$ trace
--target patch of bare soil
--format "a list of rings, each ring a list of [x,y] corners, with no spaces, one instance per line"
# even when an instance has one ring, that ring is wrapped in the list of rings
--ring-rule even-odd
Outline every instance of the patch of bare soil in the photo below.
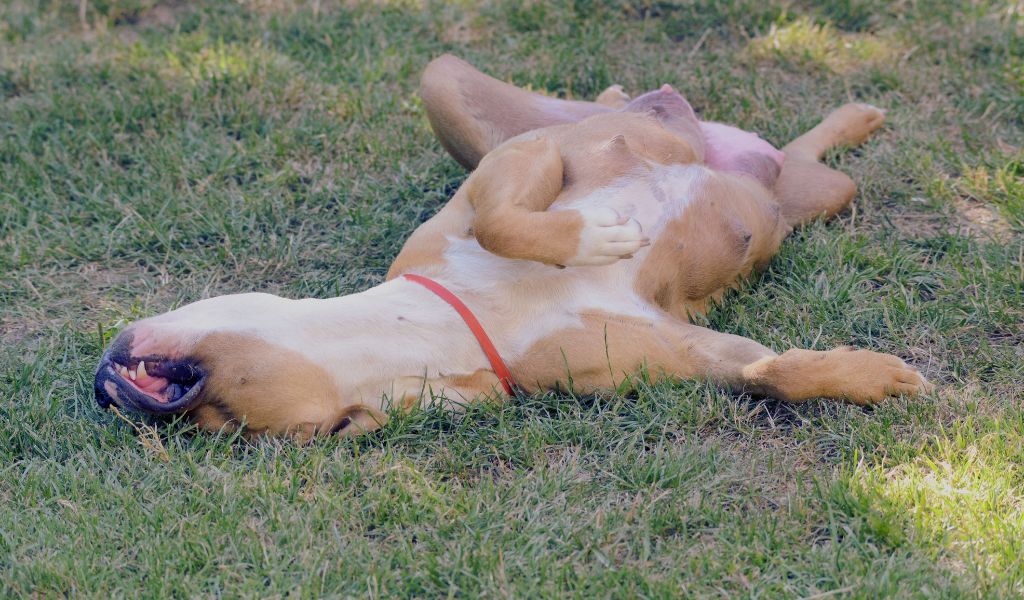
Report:
[[[912,237],[934,237],[945,233],[958,236],[984,239],[1000,242],[1009,241],[1013,235],[1013,229],[1007,220],[994,208],[982,202],[961,196],[955,196],[948,205],[949,209],[942,213],[917,211],[912,209],[906,209],[894,214],[889,221],[902,233]],[[924,199],[913,199],[924,204]]]
[[[475,11],[467,11],[456,18],[443,20],[438,26],[441,40],[449,44],[470,44],[480,41],[486,34],[486,30],[479,25],[479,14]]]
[[[980,236],[987,236],[999,241],[1008,241],[1012,234],[1012,229],[1007,220],[991,207],[981,202],[958,196],[953,199],[953,205],[957,214],[960,228],[965,229],[970,233]]]
[[[134,14],[126,15],[115,20],[117,35],[124,43],[134,43],[139,37],[138,32],[147,29],[165,29],[173,27],[185,15],[192,11],[193,7],[183,0],[161,0],[151,7]]]
[[[51,332],[67,329],[82,331],[93,331],[96,325],[124,312],[125,297],[131,294],[138,299],[141,310],[151,312],[172,302],[174,293],[170,277],[165,274],[156,274],[137,266],[113,267],[89,263],[67,271],[35,272],[22,273],[10,282],[16,297],[22,298],[0,314],[0,338],[7,344],[24,343],[31,338]]]
[[[168,1],[159,3],[149,10],[140,14],[135,24],[137,27],[169,27],[175,24],[182,15],[188,12],[190,8],[185,2],[177,1]]]

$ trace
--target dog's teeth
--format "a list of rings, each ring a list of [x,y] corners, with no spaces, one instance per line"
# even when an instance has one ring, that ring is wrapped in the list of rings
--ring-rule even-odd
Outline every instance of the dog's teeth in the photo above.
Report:
[[[128,370],[126,366],[122,365],[118,365],[118,369],[120,374],[124,377],[128,377]]]
[[[145,361],[140,361],[137,371],[137,377],[146,378],[148,374],[146,370]]]
[[[129,370],[129,374],[132,381],[135,381],[137,378],[137,374],[135,370]]]

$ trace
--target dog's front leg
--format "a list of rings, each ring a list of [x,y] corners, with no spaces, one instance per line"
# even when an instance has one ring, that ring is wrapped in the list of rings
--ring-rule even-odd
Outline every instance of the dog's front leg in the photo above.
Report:
[[[914,396],[932,387],[918,371],[894,355],[843,347],[826,351],[794,349],[778,354],[751,340],[690,325],[681,330],[684,352],[681,358],[699,373],[734,390],[795,402],[820,397],[844,400],[860,405],[870,405],[892,395]]]
[[[622,218],[612,209],[598,207],[585,210],[548,210],[561,191],[563,184],[563,165],[557,144],[543,138],[508,142],[487,155],[464,185],[474,212],[472,231],[482,247],[493,253],[506,258],[530,260],[547,264],[565,266],[583,266],[606,265],[629,256],[649,243],[638,222]]]
[[[913,396],[932,387],[917,371],[895,356],[864,350],[841,348],[828,351],[792,350],[779,354],[751,340],[666,318],[655,322],[594,313],[583,317],[583,327],[558,332],[540,341],[522,362],[511,367],[521,384],[538,383],[541,388],[561,388],[571,382],[574,391],[590,392],[619,387],[629,374],[644,370],[653,378],[709,379],[739,393],[745,392],[795,402],[820,397],[844,400],[861,405],[872,404],[892,395]]]

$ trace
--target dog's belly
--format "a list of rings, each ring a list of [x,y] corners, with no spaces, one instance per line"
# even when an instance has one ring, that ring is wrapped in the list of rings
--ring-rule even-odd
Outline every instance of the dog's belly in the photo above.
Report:
[[[559,268],[531,261],[506,259],[486,251],[472,237],[450,236],[443,257],[442,278],[456,289],[480,291],[475,300],[483,314],[498,315],[495,336],[500,348],[513,359],[528,350],[542,336],[551,332],[582,327],[585,315],[599,313],[655,322],[667,312],[684,319],[705,310],[708,302],[773,254],[780,240],[777,205],[769,192],[751,179],[714,171],[702,165],[659,165],[646,172],[626,176],[592,192],[557,200],[549,210],[576,210],[603,207],[637,220],[653,242],[630,257],[605,266]]]
[[[759,137],[756,133],[748,132],[726,124],[711,122],[701,122],[700,127],[705,143],[705,163],[712,169],[749,175],[768,188],[772,187],[782,168],[785,157],[784,153]]]
[[[501,350],[513,360],[529,349],[537,340],[553,331],[582,327],[585,314],[600,313],[651,321],[661,318],[664,310],[644,295],[637,281],[651,249],[641,249],[630,259],[620,260],[608,266],[559,268],[525,260],[512,260],[495,255],[482,248],[474,237],[450,236],[444,254],[444,267],[439,276],[455,289],[469,289],[481,292],[473,300],[481,305],[470,307],[484,314],[501,315],[490,327]],[[615,209],[620,215],[636,219],[657,245],[658,237],[685,213],[706,179],[714,175],[701,165],[655,166],[649,173],[625,177],[590,193],[558,201],[548,210],[575,210],[602,207]]]

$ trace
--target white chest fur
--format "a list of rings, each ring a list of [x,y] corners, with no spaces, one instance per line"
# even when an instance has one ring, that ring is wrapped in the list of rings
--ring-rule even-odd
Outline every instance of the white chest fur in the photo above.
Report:
[[[505,259],[486,251],[473,239],[451,239],[445,254],[446,265],[440,277],[455,290],[463,290],[464,302],[480,315],[500,352],[510,361],[522,356],[536,341],[558,330],[582,326],[581,314],[596,312],[639,318],[657,318],[660,311],[635,293],[635,277],[649,249],[641,249],[630,259],[620,260],[610,265],[558,268],[530,261]],[[623,216],[635,219],[652,240],[663,230],[665,222],[682,214],[695,192],[695,188],[710,172],[704,167],[692,165],[655,166],[643,173],[622,178],[609,185],[566,201],[557,200],[549,210],[575,210],[598,208],[611,208]]]

